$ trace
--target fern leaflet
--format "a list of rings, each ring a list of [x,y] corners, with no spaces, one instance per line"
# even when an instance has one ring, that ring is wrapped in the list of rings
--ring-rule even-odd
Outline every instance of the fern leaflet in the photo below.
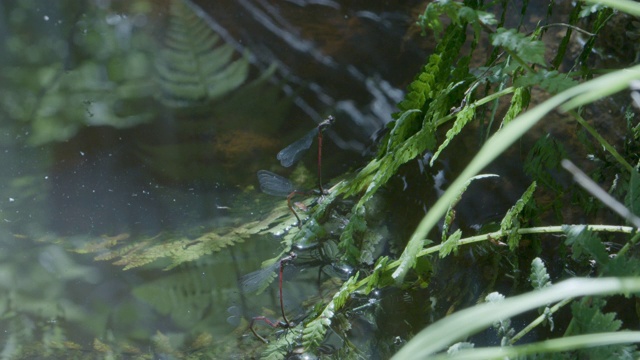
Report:
[[[528,188],[514,206],[511,207],[501,222],[501,232],[509,233],[507,242],[511,250],[515,250],[519,244],[521,236],[517,230],[520,228],[520,223],[519,218],[520,214],[531,199],[536,188],[536,182],[534,181]]]
[[[540,258],[536,257],[532,262],[531,267],[531,271],[530,278],[531,284],[534,289],[538,290],[551,285],[550,277],[545,266],[543,262]]]
[[[572,257],[577,260],[587,256],[593,259],[600,265],[606,265],[609,261],[609,257],[605,246],[602,242],[597,234],[592,232],[584,225],[577,225],[575,226],[563,226],[564,231],[567,235],[565,242],[566,246],[571,246],[573,252]]]
[[[332,299],[325,307],[321,313],[314,319],[308,323],[306,325],[303,331],[303,337],[302,341],[305,349],[312,349],[318,347],[324,339],[327,330],[331,323],[336,311],[337,311],[343,307],[350,295],[355,289],[356,283],[360,273],[357,273],[343,284],[338,292],[335,293]]]
[[[434,162],[438,158],[440,154],[448,145],[452,141],[455,136],[459,134],[466,125],[474,118],[476,107],[472,105],[464,107],[456,116],[456,119],[451,129],[447,131],[445,140],[439,147],[435,153],[430,161],[430,165],[433,166]]]
[[[549,71],[542,69],[535,73],[528,73],[518,78],[514,82],[514,86],[523,87],[538,86],[552,94],[558,93],[575,86],[578,84],[576,81],[564,74],[562,74],[555,70]]]
[[[498,28],[495,34],[491,36],[493,46],[500,46],[516,54],[523,62],[545,65],[544,53],[545,51],[545,46],[542,41],[536,40],[521,33],[514,29]]]
[[[439,253],[439,256],[442,258],[446,257],[449,254],[453,251],[453,252],[457,253],[458,243],[462,235],[462,231],[459,229],[449,236],[447,240],[443,243]]]
[[[510,106],[505,115],[502,122],[501,127],[507,124],[516,117],[528,106],[530,99],[530,92],[527,88],[521,87],[515,88],[515,90],[513,95],[511,99]]]

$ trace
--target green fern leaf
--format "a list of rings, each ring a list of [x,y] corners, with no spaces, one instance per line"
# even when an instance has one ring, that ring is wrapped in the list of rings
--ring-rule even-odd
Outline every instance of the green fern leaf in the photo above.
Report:
[[[445,215],[442,232],[442,241],[445,242],[447,238],[449,228],[452,224],[455,218],[455,213],[454,208],[461,200],[463,195],[466,191],[468,187],[473,181],[485,178],[492,177],[498,177],[498,175],[492,174],[482,174],[471,177],[463,186],[461,190],[455,198],[451,202],[449,206]],[[442,258],[442,252],[441,255]]]
[[[534,289],[538,290],[551,285],[550,277],[545,266],[543,262],[540,258],[536,257],[532,262],[531,266],[531,270],[530,279],[532,286]]]
[[[536,188],[536,182],[534,181],[523,194],[521,198],[517,201],[515,205],[510,208],[501,222],[501,231],[509,234],[507,242],[511,250],[514,250],[518,247],[521,236],[517,230],[521,226],[519,219],[520,214],[531,199]]]
[[[364,216],[364,207],[356,207],[354,212],[345,228],[340,236],[339,248],[343,251],[348,261],[356,261],[360,256],[359,246],[356,244],[360,242],[356,239],[361,239],[363,234],[367,229],[367,225]]]
[[[376,262],[373,269],[373,273],[368,277],[367,283],[365,289],[365,294],[369,294],[373,289],[378,288],[384,286],[381,282],[382,273],[385,269],[390,259],[386,256],[381,256]]]
[[[452,251],[457,253],[458,243],[462,235],[462,231],[459,229],[449,236],[447,240],[443,243],[439,253],[440,258],[443,258],[450,254]]]
[[[389,141],[390,135],[383,140],[378,154],[379,159],[372,161],[363,169],[359,173],[349,186],[343,189],[345,195],[358,195],[365,191],[356,207],[362,206],[382,186],[395,174],[398,167],[414,158],[428,149],[434,149],[436,142],[435,133],[437,121],[448,112],[452,105],[461,100],[455,97],[451,90],[463,79],[450,79],[452,62],[456,59],[465,38],[464,28],[456,26],[449,26],[446,31],[443,41],[439,43],[435,53],[429,57],[428,63],[409,87],[405,100],[398,104],[399,112],[393,116],[400,117],[393,125],[393,141]],[[420,124],[418,114],[424,114]],[[456,74],[460,76],[464,73],[457,70]]]
[[[527,73],[514,81],[514,86],[523,87],[538,86],[552,94],[556,94],[579,84],[574,80],[566,75],[568,74],[562,74],[555,70],[551,71],[548,71],[544,69],[540,69],[537,73]]]
[[[359,273],[357,273],[343,284],[338,292],[335,293],[332,299],[325,307],[321,313],[314,319],[305,325],[302,341],[305,349],[315,349],[321,344],[336,312],[342,308],[351,294],[355,289],[355,285],[359,276]]]
[[[622,322],[616,319],[616,313],[603,313],[602,310],[606,305],[606,300],[599,298],[595,298],[589,297],[573,303],[571,306],[573,317],[572,326],[565,335],[587,334],[613,332],[621,329]],[[579,358],[607,359],[621,359],[623,354],[633,353],[635,349],[626,345],[615,345],[593,348],[580,351],[581,355]]]
[[[631,173],[629,185],[628,192],[625,198],[625,205],[634,215],[640,216],[640,175],[637,170],[634,169]]]
[[[205,272],[221,271],[228,264],[218,263],[210,265],[191,265],[189,271],[181,271],[166,273],[158,279],[146,282],[136,287],[132,291],[136,298],[150,305],[161,314],[171,316],[174,321],[182,326],[189,326],[206,317],[212,305],[226,301],[231,293],[232,289],[216,289],[220,284],[213,283],[207,278],[199,275]]]
[[[545,46],[543,42],[532,38],[520,33],[513,29],[498,28],[495,34],[491,36],[493,46],[501,46],[513,52],[525,62],[544,65],[545,63],[544,55],[545,51]]]
[[[192,106],[198,104],[203,104],[223,96],[240,86],[248,78],[249,64],[246,54],[238,60],[233,60],[235,49],[227,44],[221,44],[221,38],[182,1],[173,0],[169,11],[170,21],[164,43],[164,48],[157,63],[158,79],[161,91],[160,100],[167,106],[177,108]]]
[[[515,90],[513,95],[511,99],[510,106],[505,115],[502,122],[501,127],[507,124],[516,117],[528,106],[530,99],[530,92],[527,88],[523,87],[519,87],[515,89]]]
[[[94,259],[102,261],[113,261],[114,265],[123,266],[123,271],[143,266],[164,259],[169,259],[170,263],[164,270],[168,270],[186,262],[190,262],[204,256],[221,250],[238,242],[244,241],[249,236],[249,232],[223,230],[217,229],[208,231],[193,239],[170,233],[161,233],[153,237],[142,237],[138,238],[129,236],[116,240],[112,238],[90,242],[85,246],[74,250],[79,253],[98,253]],[[254,223],[250,223],[246,226],[256,225]]]
[[[456,119],[451,129],[447,131],[445,140],[439,147],[435,153],[430,161],[430,165],[432,166],[442,151],[446,148],[456,135],[458,135],[467,124],[474,118],[476,107],[471,105],[465,107],[456,115]]]
[[[560,192],[563,188],[555,179],[552,175],[553,171],[559,169],[561,160],[567,157],[563,145],[550,135],[548,134],[542,137],[536,142],[527,155],[524,165],[524,169],[525,173],[536,181],[541,183],[545,186],[556,192]]]
[[[609,261],[609,257],[605,246],[602,242],[597,234],[592,232],[584,225],[577,225],[573,226],[563,226],[563,230],[567,236],[565,243],[566,245],[571,246],[573,253],[572,258],[577,260],[581,258],[588,257],[594,260],[601,265],[606,265]]]
[[[616,256],[608,262],[605,268],[602,272],[604,276],[614,276],[619,277],[636,276],[640,276],[640,259],[633,258],[629,258],[625,256]]]
[[[462,3],[453,1],[436,1],[429,3],[423,15],[419,15],[417,24],[422,28],[423,37],[426,33],[426,28],[430,28],[434,33],[437,39],[443,30],[443,24],[439,17],[446,15],[454,23],[459,25],[470,24],[474,30],[476,38],[479,38],[482,27],[495,24],[496,20],[494,15],[489,13],[477,10],[463,5]]]

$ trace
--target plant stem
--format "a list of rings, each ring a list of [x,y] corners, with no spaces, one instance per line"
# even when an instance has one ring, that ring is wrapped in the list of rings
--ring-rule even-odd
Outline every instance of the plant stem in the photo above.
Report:
[[[540,324],[547,318],[546,314],[542,314],[537,318],[530,323],[530,324],[509,340],[509,344],[512,345],[525,335],[528,333]],[[549,312],[553,314],[554,313],[564,306],[570,303],[574,298],[568,298],[561,301],[549,309]]]
[[[490,233],[468,237],[458,241],[458,245],[464,245],[489,240],[493,240],[505,237],[509,235],[509,231],[498,230]],[[548,226],[542,227],[520,228],[516,230],[520,235],[535,234],[564,233],[565,226],[581,226],[579,225],[562,225],[560,226]],[[614,225],[586,225],[589,231],[600,232],[624,233],[631,234],[636,230],[634,227]],[[424,249],[417,253],[417,258],[434,253],[439,252],[444,244],[438,244]],[[402,263],[401,259],[389,263],[385,268],[384,272],[389,271],[398,267]],[[369,277],[365,277],[358,282],[354,288],[360,288],[366,285],[369,281]]]
[[[633,167],[618,153],[616,149],[603,138],[592,126],[588,124],[586,120],[582,117],[574,110],[567,111],[576,119],[580,125],[586,129],[608,152],[622,165],[630,172],[633,172]]]

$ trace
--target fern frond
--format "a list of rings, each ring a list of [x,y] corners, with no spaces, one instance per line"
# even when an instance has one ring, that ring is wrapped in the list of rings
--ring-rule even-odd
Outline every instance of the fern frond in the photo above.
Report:
[[[493,14],[478,10],[465,6],[461,2],[449,1],[436,1],[429,3],[423,15],[419,15],[417,24],[422,28],[422,34],[425,35],[427,26],[433,31],[437,38],[443,30],[443,24],[439,17],[446,15],[454,23],[458,25],[462,25],[466,23],[470,24],[474,30],[476,39],[480,37],[480,33],[483,26],[487,26],[495,24],[496,20]]]
[[[360,171],[350,185],[343,189],[345,195],[358,195],[362,190],[366,191],[356,206],[361,207],[370,199],[372,195],[392,177],[401,165],[411,160],[428,149],[433,149],[436,144],[435,132],[437,127],[437,120],[441,118],[447,113],[454,103],[460,103],[460,98],[456,97],[457,93],[451,90],[458,89],[456,85],[465,79],[451,79],[451,68],[460,51],[465,39],[464,29],[459,26],[449,26],[446,31],[443,41],[439,43],[435,53],[429,57],[429,62],[409,87],[409,91],[404,100],[398,106],[400,112],[395,115],[400,118],[394,123],[393,142],[389,142],[390,137],[386,138],[379,152],[379,159],[370,162],[364,169]],[[456,71],[458,77],[465,72]],[[418,114],[423,114],[420,124]]]
[[[527,155],[523,168],[526,174],[531,177],[536,181],[541,183],[546,187],[554,191],[558,192],[563,188],[552,175],[553,171],[559,169],[561,160],[567,157],[563,145],[550,135],[543,136],[536,142]]]
[[[628,191],[625,197],[625,205],[634,215],[640,216],[640,175],[635,168],[631,173],[629,183]]]
[[[450,202],[449,206],[445,215],[445,219],[443,224],[442,237],[442,241],[445,242],[448,232],[449,228],[453,222],[455,215],[454,207],[459,203],[462,198],[462,196],[466,191],[469,186],[473,181],[485,178],[492,177],[498,177],[498,175],[492,174],[482,174],[471,177],[463,186],[461,190],[455,198]],[[442,254],[441,252],[441,257],[443,257]]]
[[[527,204],[532,199],[536,186],[535,180],[527,189],[519,200],[507,212],[507,213],[501,222],[501,231],[509,234],[507,242],[511,250],[514,250],[518,247],[521,236],[517,230],[521,226],[519,219],[520,214]]]
[[[443,243],[441,248],[439,252],[439,256],[442,258],[446,257],[449,254],[453,251],[453,252],[457,253],[458,243],[462,235],[462,231],[459,229],[449,236],[447,240]]]
[[[569,335],[611,332],[620,330],[623,321],[616,319],[616,313],[603,313],[602,310],[606,305],[605,299],[589,297],[573,303],[571,307],[573,318],[565,336]],[[603,359],[617,359],[626,358],[621,354],[633,354],[635,351],[635,347],[627,345],[610,345],[612,346],[599,347],[587,350],[581,350],[581,357],[585,357]],[[635,357],[626,357],[630,359]]]
[[[381,280],[382,272],[384,271],[390,259],[386,255],[378,258],[375,265],[374,264],[373,272],[367,279],[365,290],[365,294],[369,294],[374,288],[382,287]]]
[[[360,253],[357,239],[367,230],[366,221],[364,218],[364,207],[357,207],[353,214],[349,219],[349,223],[345,227],[340,236],[340,240],[339,247],[343,252],[348,261],[352,261],[354,262],[360,257]]]
[[[447,147],[454,137],[458,135],[467,124],[473,120],[475,113],[476,107],[472,105],[466,106],[456,115],[456,119],[451,129],[447,131],[445,140],[439,147],[435,153],[430,161],[430,165],[432,166],[443,150]]]
[[[502,122],[501,127],[507,124],[521,113],[528,106],[530,99],[530,90],[524,87],[519,87],[514,90],[514,93],[511,99],[510,106],[505,115]]]
[[[535,73],[527,73],[522,76],[517,78],[514,82],[514,86],[523,87],[538,86],[552,94],[555,94],[561,92],[577,85],[579,83],[566,75],[568,74],[562,74],[555,70],[549,71],[541,69]]]
[[[314,319],[305,325],[302,341],[305,349],[313,349],[320,345],[324,339],[327,330],[331,323],[336,312],[342,308],[353,291],[360,273],[357,273],[343,284],[338,292],[335,293],[332,299],[325,307],[321,313]]]
[[[126,241],[122,239],[116,241],[112,239],[91,242],[85,246],[73,251],[80,253],[98,253],[94,259],[102,261],[113,261],[114,265],[123,266],[123,271],[139,267],[164,259],[169,259],[170,263],[165,269],[171,269],[183,263],[192,261],[204,256],[221,250],[238,242],[242,242],[252,234],[260,230],[250,228],[238,229],[234,231],[214,230],[208,231],[193,239],[188,238],[170,233],[162,233],[152,237],[127,237]],[[249,223],[248,226],[257,225],[254,223]]]
[[[543,262],[540,258],[536,257],[532,262],[531,266],[531,270],[530,279],[532,287],[537,290],[551,285],[550,277],[545,266]]]
[[[496,32],[491,37],[492,41],[492,45],[502,47],[516,54],[520,59],[526,63],[530,63],[544,65],[545,63],[544,55],[545,51],[545,45],[542,41],[534,39],[513,29],[498,28]]]
[[[241,59],[233,60],[235,49],[227,44],[221,43],[221,38],[182,1],[173,0],[169,11],[170,21],[164,43],[164,47],[157,63],[158,80],[161,91],[160,100],[167,106],[177,108],[186,107],[204,103],[221,97],[240,86],[248,76],[249,64],[246,53]]]
[[[594,260],[601,265],[606,265],[609,261],[609,257],[605,246],[596,233],[592,232],[584,225],[577,225],[573,226],[563,226],[563,230],[567,235],[565,242],[566,246],[571,246],[573,254],[572,253],[572,258],[577,260],[586,257],[588,257]]]
[[[506,346],[510,338],[515,334],[515,330],[511,326],[511,320],[507,318],[508,319],[501,319],[495,322],[492,326],[496,329],[498,337],[501,337],[501,346]],[[498,303],[504,301],[505,297],[501,294],[497,292],[489,293],[485,298],[485,302],[490,303]]]

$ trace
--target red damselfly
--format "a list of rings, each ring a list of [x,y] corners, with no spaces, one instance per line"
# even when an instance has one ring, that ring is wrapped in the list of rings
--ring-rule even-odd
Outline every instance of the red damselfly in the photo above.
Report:
[[[277,154],[277,158],[284,167],[289,167],[299,160],[304,152],[309,149],[316,134],[318,138],[318,183],[320,194],[325,194],[322,184],[322,173],[321,169],[322,159],[322,147],[323,131],[327,128],[332,125],[335,120],[333,116],[329,116],[312,130],[300,139],[291,144],[282,150]],[[287,179],[281,176],[266,170],[260,170],[257,174],[261,189],[265,193],[276,196],[287,196],[287,205],[296,218],[298,227],[301,228],[302,224],[297,213],[293,208],[291,200],[296,194],[305,195],[312,193],[310,192],[296,190],[291,182]]]
[[[289,210],[293,213],[296,218],[298,227],[301,227],[302,223],[297,213],[294,209],[292,204],[292,200],[295,195],[308,195],[315,192],[296,190],[290,180],[286,178],[266,170],[259,170],[257,173],[261,191],[269,195],[276,196],[287,197],[287,203]]]
[[[256,291],[268,281],[268,277],[272,275],[275,270],[278,269],[278,279],[280,309],[282,316],[282,320],[278,321],[273,321],[264,316],[253,317],[249,327],[251,332],[260,340],[265,343],[269,343],[266,339],[257,333],[254,328],[254,324],[258,321],[262,321],[270,326],[274,328],[281,328],[286,329],[290,328],[294,325],[286,316],[284,308],[283,293],[283,275],[284,267],[294,261],[297,257],[296,253],[292,252],[286,256],[275,262],[271,265],[257,271],[244,276],[241,281],[242,290],[247,293]]]
[[[321,168],[323,131],[329,127],[335,122],[335,118],[333,116],[329,116],[319,124],[315,128],[298,140],[289,145],[283,149],[277,154],[277,158],[283,167],[290,167],[300,159],[306,150],[310,148],[316,135],[318,139],[318,162],[317,166],[318,170],[318,179],[320,192],[324,193],[322,185],[322,175]]]

